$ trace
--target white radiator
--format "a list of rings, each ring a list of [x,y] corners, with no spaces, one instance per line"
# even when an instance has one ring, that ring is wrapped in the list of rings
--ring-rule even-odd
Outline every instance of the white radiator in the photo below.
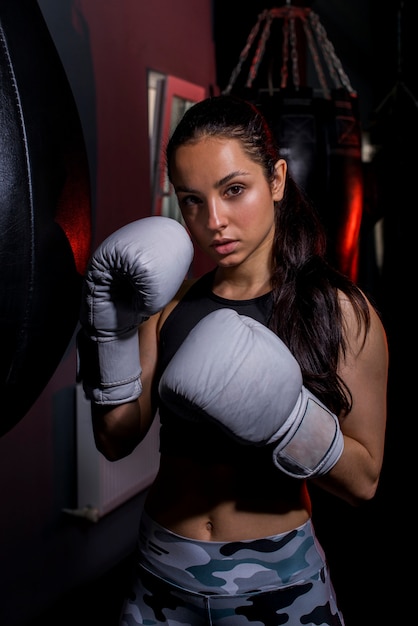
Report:
[[[97,450],[95,446],[91,421],[90,402],[86,400],[81,384],[76,384],[76,442],[77,464],[77,511],[66,509],[66,512],[86,517],[92,521],[96,521],[150,485],[156,475],[159,464],[159,428],[160,424],[158,414],[151,428],[144,439],[131,455],[115,462],[109,462]]]

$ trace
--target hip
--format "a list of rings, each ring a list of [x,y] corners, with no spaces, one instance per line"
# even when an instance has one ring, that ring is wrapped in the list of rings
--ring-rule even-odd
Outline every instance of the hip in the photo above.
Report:
[[[288,531],[265,537],[235,541],[208,541],[191,539],[170,531],[156,522],[144,511],[141,518],[138,545],[139,563],[148,571],[170,582],[193,592],[225,594],[244,594],[290,586],[302,583],[312,579],[319,579],[326,564],[324,552],[317,538],[310,518],[298,527]]]

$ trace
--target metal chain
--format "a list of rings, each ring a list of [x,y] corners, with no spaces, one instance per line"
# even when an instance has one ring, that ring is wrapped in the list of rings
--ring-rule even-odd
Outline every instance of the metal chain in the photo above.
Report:
[[[251,87],[254,79],[256,75],[260,64],[264,54],[265,48],[266,43],[269,37],[271,24],[272,20],[272,16],[268,14],[260,39],[259,44],[256,50],[251,67],[250,68],[249,75],[246,83],[246,87]]]
[[[329,99],[330,93],[325,74],[320,58],[321,51],[330,77],[336,87],[343,85],[352,96],[356,94],[328,36],[316,13],[311,8],[296,7],[288,5],[281,7],[263,11],[259,15],[256,23],[251,30],[246,43],[239,57],[238,63],[231,74],[228,84],[223,93],[230,93],[237,79],[258,35],[261,29],[261,34],[250,68],[245,87],[251,87],[256,76],[265,51],[267,41],[270,35],[272,19],[277,18],[283,19],[283,32],[281,82],[281,88],[286,88],[288,80],[289,48],[289,40],[293,82],[296,89],[300,88],[300,77],[299,72],[295,18],[301,19],[309,51],[312,56],[316,72],[325,98]]]
[[[290,19],[290,40],[291,50],[292,70],[293,84],[297,91],[300,87],[300,79],[298,63],[297,44],[296,32],[295,25],[295,20],[293,16]]]
[[[348,92],[353,95],[357,95],[351,84],[348,77],[343,68],[341,62],[337,56],[333,45],[329,39],[326,31],[324,27],[321,23],[318,16],[315,12],[311,11],[310,14],[310,19],[319,41],[322,45],[322,49],[330,74],[334,81],[336,87],[343,85]]]
[[[283,40],[282,51],[283,59],[281,73],[281,88],[286,88],[288,79],[288,57],[289,35],[289,21],[287,16],[285,16],[283,26]]]
[[[227,86],[224,91],[226,94],[230,92],[238,77],[241,71],[242,66],[246,60],[249,52],[260,28],[261,24],[268,14],[268,10],[264,10],[263,12],[258,15],[258,18],[256,23],[251,30],[246,43],[239,57],[239,60],[237,65],[234,69],[231,75]]]
[[[307,20],[303,18],[303,27],[305,35],[308,45],[314,64],[317,75],[323,92],[326,99],[330,99],[330,91],[329,91],[325,75],[321,64],[317,47],[309,24]]]

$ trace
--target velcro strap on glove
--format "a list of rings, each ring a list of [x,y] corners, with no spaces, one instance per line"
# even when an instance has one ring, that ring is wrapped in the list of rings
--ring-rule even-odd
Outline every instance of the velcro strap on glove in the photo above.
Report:
[[[344,439],[339,424],[338,418],[312,394],[306,388],[302,388],[301,402],[296,410],[303,411],[302,417],[294,422],[294,427],[290,429],[273,451],[273,461],[280,470],[291,476],[302,479],[326,474],[338,461],[343,451],[344,445]]]
[[[138,332],[136,327],[116,338],[100,338],[88,336],[83,329],[77,333],[77,381],[82,381],[84,391],[87,398],[97,404],[106,405],[117,405],[137,399],[141,395],[142,389],[140,378],[142,371],[140,363]]]

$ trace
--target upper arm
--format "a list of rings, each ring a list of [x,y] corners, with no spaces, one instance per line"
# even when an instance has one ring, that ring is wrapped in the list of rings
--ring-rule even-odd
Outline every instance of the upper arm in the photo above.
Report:
[[[339,375],[350,391],[352,399],[352,408],[348,414],[340,417],[340,423],[344,438],[344,449],[339,461],[329,473],[316,481],[324,488],[353,504],[372,498],[376,492],[383,461],[386,427],[387,407],[388,350],[385,330],[377,313],[369,303],[370,327],[364,340],[364,327],[360,333],[358,321],[351,304],[343,296],[341,302],[347,346],[346,354],[341,356],[338,371]]]
[[[352,396],[352,408],[349,414],[340,421],[343,433],[359,442],[368,452],[375,467],[376,471],[380,471],[383,458],[383,453],[386,423],[387,403],[388,353],[386,335],[381,321],[375,310],[369,304],[370,316],[370,327],[363,345],[363,335],[357,332],[358,324],[351,306],[344,301],[343,306],[348,348],[345,357],[341,359],[338,373],[349,389]]]
[[[140,350],[141,377],[142,391],[138,399],[117,405],[100,405],[92,403],[92,421],[96,447],[109,460],[114,461],[130,454],[146,435],[152,423],[155,413],[155,409],[152,397],[152,387],[153,377],[156,370],[158,349],[157,340],[157,329],[159,314],[156,314],[140,325],[138,329],[138,338]]]

